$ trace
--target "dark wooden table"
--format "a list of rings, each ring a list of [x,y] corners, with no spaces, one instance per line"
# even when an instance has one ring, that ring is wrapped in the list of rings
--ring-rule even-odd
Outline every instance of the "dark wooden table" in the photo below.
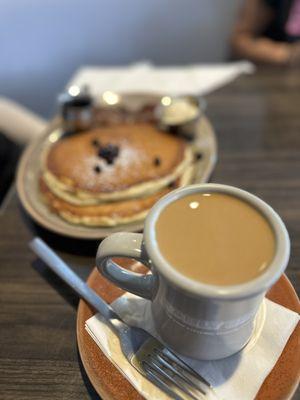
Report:
[[[76,342],[76,317],[77,297],[28,250],[28,243],[35,234],[39,234],[59,252],[81,277],[86,278],[93,267],[97,242],[84,243],[70,240],[50,234],[31,224],[20,208],[14,192],[0,216],[0,399],[10,400],[59,399],[98,399],[86,376],[79,358]],[[211,181],[234,185],[250,191],[266,200],[279,212],[286,224],[292,240],[292,253],[287,273],[299,293],[300,253],[300,70],[288,71],[277,69],[262,69],[252,76],[243,76],[228,86],[208,96],[208,114],[216,129],[219,142],[219,160]]]

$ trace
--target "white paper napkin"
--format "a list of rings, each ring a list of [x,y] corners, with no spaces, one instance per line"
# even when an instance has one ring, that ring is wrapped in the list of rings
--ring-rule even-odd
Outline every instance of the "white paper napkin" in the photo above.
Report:
[[[79,86],[88,85],[92,94],[96,97],[108,90],[123,93],[143,93],[147,92],[156,93],[166,93],[172,95],[191,94],[204,95],[230,82],[240,75],[246,73],[253,73],[255,68],[253,64],[247,61],[220,64],[199,64],[180,67],[171,66],[169,67],[155,67],[147,62],[139,63],[124,67],[84,67],[79,70],[71,80],[68,85],[77,85]]]
[[[260,388],[264,380],[273,368],[290,336],[299,321],[299,315],[269,300],[264,300],[256,319],[254,334],[247,346],[238,354],[223,360],[218,361],[202,362],[184,358],[188,363],[213,385],[215,392],[219,399],[226,400],[253,400]],[[142,395],[149,400],[158,399],[165,400],[170,398],[140,375],[127,361],[121,351],[118,339],[106,324],[104,320],[97,314],[86,321],[86,328],[88,332],[103,352]],[[144,328],[155,335],[151,313],[150,302],[130,294],[125,294],[113,303],[113,308],[127,323]]]

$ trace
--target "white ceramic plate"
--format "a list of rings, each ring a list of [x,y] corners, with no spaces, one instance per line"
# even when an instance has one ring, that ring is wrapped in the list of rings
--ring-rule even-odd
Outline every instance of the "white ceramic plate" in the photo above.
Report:
[[[17,191],[22,205],[33,220],[45,228],[56,233],[66,236],[79,239],[99,239],[119,230],[133,232],[143,230],[143,222],[134,223],[113,227],[88,227],[69,223],[50,211],[46,204],[42,201],[39,189],[39,178],[41,174],[41,154],[44,148],[50,145],[57,132],[52,127],[44,136],[36,140],[27,148],[23,154],[18,168],[17,179]],[[200,122],[197,130],[195,144],[199,149],[202,154],[202,158],[197,163],[194,183],[202,183],[207,182],[212,172],[216,162],[217,156],[217,146],[215,134],[211,124],[204,115]],[[153,102],[154,97],[145,95],[122,96],[122,101],[130,103],[139,102],[144,104]]]

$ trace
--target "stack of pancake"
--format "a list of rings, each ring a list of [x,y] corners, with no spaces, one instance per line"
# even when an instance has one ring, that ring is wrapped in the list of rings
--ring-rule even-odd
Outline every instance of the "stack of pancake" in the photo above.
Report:
[[[41,193],[52,211],[71,223],[92,226],[114,226],[138,221],[144,219],[150,209],[159,198],[178,187],[190,183],[192,177],[193,153],[190,145],[182,139],[161,131],[152,123],[137,121],[124,124],[117,124],[107,125],[60,139],[47,150],[43,156],[43,168],[40,184]]]

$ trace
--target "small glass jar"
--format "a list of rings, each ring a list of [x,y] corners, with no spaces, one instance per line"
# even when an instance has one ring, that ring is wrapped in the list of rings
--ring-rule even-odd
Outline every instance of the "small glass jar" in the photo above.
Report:
[[[92,126],[93,118],[93,109],[94,111],[93,99],[89,92],[88,88],[86,86],[81,88],[77,86],[70,86],[66,91],[59,95],[58,102],[60,107],[60,111],[62,119],[62,124],[63,128],[66,133],[72,133],[87,130]]]

